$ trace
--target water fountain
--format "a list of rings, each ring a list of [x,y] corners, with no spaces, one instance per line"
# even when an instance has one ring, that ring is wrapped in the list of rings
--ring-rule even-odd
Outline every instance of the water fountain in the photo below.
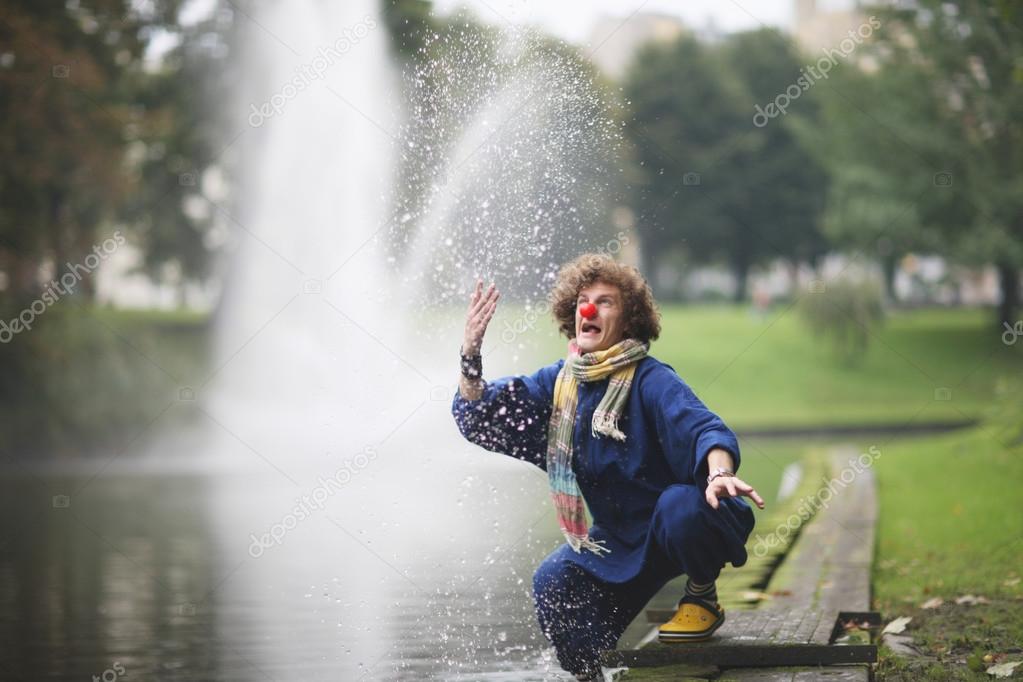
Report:
[[[435,129],[441,123],[406,114],[400,76],[390,61],[384,25],[372,0],[266,3],[251,19],[248,72],[235,113],[248,127],[237,142],[243,160],[233,209],[226,209],[239,240],[217,325],[216,374],[202,395],[216,458],[228,473],[209,502],[222,580],[210,598],[221,638],[253,667],[281,677],[337,679],[339,671],[372,679],[420,678],[426,673],[482,675],[481,670],[544,679],[543,642],[532,617],[530,569],[561,540],[549,512],[544,473],[523,463],[482,452],[461,440],[450,416],[464,306],[471,277],[479,271],[534,299],[543,292],[561,255],[585,249],[602,201],[592,196],[614,127],[608,115],[590,116],[599,102],[582,72],[566,70],[571,61],[518,36],[505,43],[503,57],[448,141]],[[433,177],[426,200],[410,211],[394,190],[399,149],[433,138],[437,149],[418,172]],[[489,376],[532,370],[547,358],[516,366],[500,343],[486,362]]]

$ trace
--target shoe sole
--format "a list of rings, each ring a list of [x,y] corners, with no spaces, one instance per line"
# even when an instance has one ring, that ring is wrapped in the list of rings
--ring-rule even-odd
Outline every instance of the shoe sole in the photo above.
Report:
[[[658,632],[658,638],[660,642],[674,642],[685,641],[692,642],[705,641],[711,638],[714,632],[723,625],[725,618],[723,617],[713,625],[706,631],[699,633],[688,634],[688,633],[666,633]]]

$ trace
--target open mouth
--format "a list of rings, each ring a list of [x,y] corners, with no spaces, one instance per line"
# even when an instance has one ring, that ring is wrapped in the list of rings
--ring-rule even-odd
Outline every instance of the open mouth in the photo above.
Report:
[[[601,332],[601,328],[597,325],[593,323],[584,321],[581,327],[581,334],[586,335],[596,335]]]

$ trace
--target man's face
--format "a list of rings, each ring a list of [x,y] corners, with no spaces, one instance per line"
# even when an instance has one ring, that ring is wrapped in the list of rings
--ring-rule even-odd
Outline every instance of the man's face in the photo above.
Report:
[[[618,286],[597,282],[580,290],[577,296],[576,317],[576,342],[582,353],[586,353],[609,348],[624,338],[624,316],[622,296]],[[597,313],[593,319],[584,318],[579,311],[581,304],[589,302],[595,305]]]

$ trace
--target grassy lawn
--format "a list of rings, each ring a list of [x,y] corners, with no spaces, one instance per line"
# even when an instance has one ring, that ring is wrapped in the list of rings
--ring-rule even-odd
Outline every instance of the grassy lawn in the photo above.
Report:
[[[897,616],[911,616],[905,633],[926,656],[919,658],[898,657],[882,647],[879,680],[990,680],[984,669],[998,662],[1023,661],[1023,508],[1019,497],[1023,482],[1023,410],[1018,400],[1003,400],[1001,411],[981,427],[938,437],[906,441],[887,447],[876,465],[880,496],[880,515],[873,581],[876,607],[888,621]],[[956,603],[956,598],[970,595],[984,597],[988,603]],[[936,597],[944,603],[927,609],[921,606]],[[1023,679],[1023,666],[1014,675]]]
[[[878,559],[875,592],[879,607],[890,614],[908,604],[917,604],[933,596],[950,597],[970,593],[1004,597],[1023,597],[1023,580],[1007,587],[1006,580],[1023,575],[1023,505],[1019,499],[1023,482],[1023,448],[1018,442],[1010,448],[1013,430],[997,421],[982,427],[931,438],[910,440],[888,446],[876,465],[880,495],[880,521],[878,531]]]
[[[651,354],[674,367],[704,402],[732,426],[741,428],[838,424],[903,424],[912,421],[955,419],[982,415],[1001,378],[1023,371],[1023,343],[1006,347],[992,325],[989,310],[925,310],[895,313],[878,332],[861,364],[849,368],[836,360],[829,344],[813,336],[794,308],[775,307],[762,320],[751,315],[747,307],[664,306],[661,338],[652,345]],[[564,341],[547,332],[536,336],[544,357],[557,357],[564,352]],[[936,400],[936,389],[950,389],[950,400]],[[545,331],[554,324],[542,319],[538,325]],[[507,318],[514,319],[515,311],[504,311]]]

